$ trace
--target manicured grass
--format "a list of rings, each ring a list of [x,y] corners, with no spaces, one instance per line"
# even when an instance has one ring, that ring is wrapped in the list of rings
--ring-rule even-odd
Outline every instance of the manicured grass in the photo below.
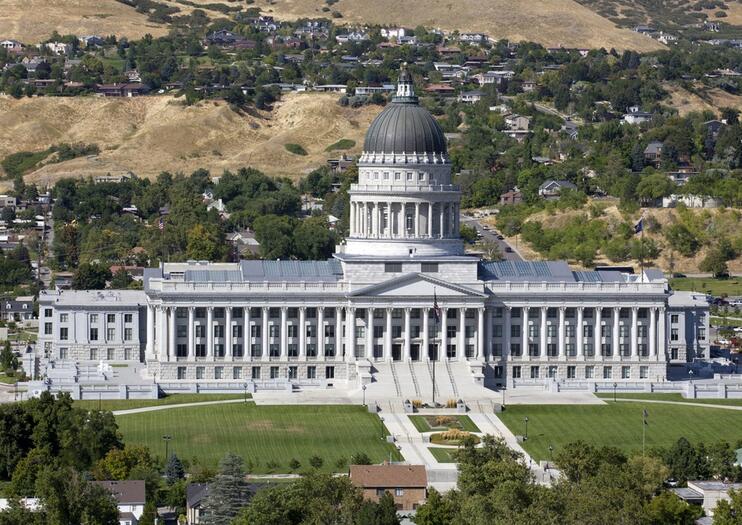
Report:
[[[737,319],[733,319],[715,316],[710,317],[710,324],[713,326],[727,326],[738,327],[742,326],[742,320]]]
[[[4,374],[0,374],[0,383],[11,384],[16,384],[18,381],[18,377],[16,376],[11,377]]]
[[[693,403],[717,405],[742,406],[742,399],[686,399],[679,393],[618,393],[617,398],[644,400],[670,401],[682,403]],[[613,393],[600,393],[595,395],[600,398],[609,400],[613,399]]]
[[[455,449],[442,448],[432,447],[427,448],[439,463],[454,463],[456,462],[453,456],[457,450]]]
[[[387,459],[401,460],[398,449],[381,438],[388,433],[379,418],[359,406],[297,406],[293,405],[265,406],[239,403],[201,407],[185,407],[156,412],[117,416],[117,421],[126,443],[146,445],[157,454],[165,453],[161,435],[171,435],[170,450],[187,459],[196,457],[200,462],[213,466],[228,452],[236,453],[254,464],[253,473],[275,472],[280,473],[290,472],[289,463],[294,458],[301,462],[302,470],[308,468],[310,456],[317,455],[324,459],[323,471],[345,471],[347,467],[337,468],[337,461],[343,459],[347,464],[352,454],[364,451],[375,464]],[[268,468],[267,463],[273,461],[279,465],[274,469]]]
[[[468,416],[464,415],[460,416],[456,415],[452,416],[446,416],[455,419],[452,423],[438,426],[434,423],[437,416],[431,415],[410,415],[409,418],[415,427],[420,432],[427,432],[445,430],[451,428],[455,428],[470,432],[480,432],[479,428],[474,423]]]
[[[324,149],[328,152],[335,150],[346,150],[352,148],[356,145],[356,141],[349,139],[341,139]]]
[[[284,145],[286,150],[293,154],[302,156],[306,156],[308,154],[304,147],[298,144],[290,143],[288,143]]]
[[[108,400],[100,400],[100,408],[103,410],[122,410],[153,406],[170,405],[175,405],[189,403],[240,399],[244,399],[244,394],[175,394],[157,399]],[[84,400],[80,401],[75,401],[74,405],[79,408],[94,410],[99,408],[99,401],[97,400]],[[249,393],[247,397],[252,397]]]
[[[615,446],[627,452],[642,450],[642,410],[646,409],[649,414],[646,438],[646,447],[669,447],[681,437],[685,437],[693,443],[701,442],[710,443],[721,441],[735,443],[742,434],[742,412],[721,409],[674,405],[624,402],[601,405],[510,405],[506,411],[498,415],[514,434],[520,435],[524,434],[524,417],[528,417],[528,439],[522,446],[536,459],[549,459],[548,445],[554,446],[555,453],[568,443],[580,440],[599,446]]]
[[[670,285],[673,289],[678,290],[705,292],[718,297],[724,293],[731,296],[742,295],[742,279],[736,278],[723,279],[705,278],[674,278],[670,280]]]

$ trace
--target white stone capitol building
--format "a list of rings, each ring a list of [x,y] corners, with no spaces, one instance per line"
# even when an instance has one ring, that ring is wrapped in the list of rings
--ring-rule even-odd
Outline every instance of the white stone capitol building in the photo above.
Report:
[[[400,396],[417,396],[431,390],[433,359],[439,362],[436,388],[442,397],[458,395],[462,386],[482,384],[489,388],[549,382],[662,381],[671,367],[709,356],[707,303],[699,296],[670,290],[661,272],[649,269],[639,276],[610,270],[573,272],[564,262],[487,262],[465,253],[459,234],[460,190],[451,181],[451,166],[442,129],[416,98],[410,76],[403,70],[395,99],[382,111],[369,128],[359,162],[359,180],[350,190],[350,233],[330,261],[266,261],[165,263],[146,271],[144,291],[66,291],[41,293],[38,351],[51,360],[145,362],[147,374],[160,382],[249,382],[255,389],[293,386],[358,388],[361,383]],[[438,323],[433,312],[434,296],[441,311]]]

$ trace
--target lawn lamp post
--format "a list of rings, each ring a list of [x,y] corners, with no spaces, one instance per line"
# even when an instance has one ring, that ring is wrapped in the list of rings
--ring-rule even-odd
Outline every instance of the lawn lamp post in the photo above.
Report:
[[[548,447],[550,458],[550,464],[553,463],[553,445],[550,444]]]
[[[248,383],[246,382],[245,381],[243,385],[244,389],[244,402],[247,403],[247,391]]]
[[[169,453],[169,442],[172,438],[173,437],[169,435],[168,435],[161,436],[165,443],[165,462],[167,462]]]
[[[617,383],[615,381],[613,384],[613,399],[614,403],[617,401],[616,396]]]
[[[380,417],[380,436],[383,441],[384,438],[384,418],[382,417]]]
[[[525,430],[524,436],[524,440],[525,442],[528,438],[528,424],[529,420],[528,416],[525,416],[524,418]]]
[[[362,384],[363,402],[363,406],[366,406],[366,392],[367,386],[364,384],[363,386]]]

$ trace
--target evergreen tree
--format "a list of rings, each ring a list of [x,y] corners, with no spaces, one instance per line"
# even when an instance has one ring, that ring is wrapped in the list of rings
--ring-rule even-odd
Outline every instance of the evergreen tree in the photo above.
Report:
[[[167,480],[168,484],[172,484],[179,480],[184,478],[185,474],[185,470],[183,465],[181,461],[176,454],[172,454],[169,458],[167,464],[165,468],[165,476]]]
[[[210,484],[209,493],[204,504],[204,514],[203,525],[229,525],[236,516],[241,508],[247,505],[250,495],[245,477],[244,463],[241,457],[233,454],[228,454],[221,460],[219,471],[214,481]]]

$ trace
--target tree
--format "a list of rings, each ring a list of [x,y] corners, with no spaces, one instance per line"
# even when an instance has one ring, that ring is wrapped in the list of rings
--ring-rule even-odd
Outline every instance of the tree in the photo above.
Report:
[[[666,238],[672,248],[688,258],[694,256],[700,245],[699,241],[687,227],[682,224],[675,224],[666,229]]]
[[[369,457],[366,453],[362,452],[358,452],[353,454],[350,459],[350,463],[354,465],[372,465],[371,461]]]
[[[94,476],[99,480],[124,480],[129,479],[133,470],[139,468],[153,468],[155,463],[148,448],[143,446],[130,445],[123,448],[115,448],[111,450],[95,464],[92,470]]]
[[[709,272],[715,277],[719,277],[728,275],[727,259],[722,251],[717,248],[712,248],[699,264],[699,269],[704,272]]]
[[[675,184],[663,173],[658,172],[643,176],[637,185],[635,190],[638,197],[645,201],[652,202],[670,195],[675,188]]]
[[[472,243],[476,242],[477,238],[477,230],[472,226],[464,224],[460,228],[460,236],[465,242]]]
[[[223,254],[223,250],[216,227],[212,225],[208,227],[200,223],[193,226],[187,233],[187,241],[186,254],[189,259],[200,260],[215,261],[221,259]]]
[[[448,525],[453,522],[458,512],[458,507],[455,499],[449,498],[444,498],[435,488],[430,488],[426,502],[417,509],[414,522],[418,525]]]
[[[118,508],[112,495],[105,488],[91,483],[82,477],[78,471],[71,467],[67,467],[62,469],[46,468],[40,475],[36,485],[37,495],[41,500],[47,515],[47,524],[52,525],[67,525],[80,523],[87,525],[110,525],[118,523]]]
[[[112,275],[109,269],[101,264],[97,263],[81,263],[73,275],[72,284],[72,288],[78,290],[100,290],[105,289],[107,281],[111,279]]]
[[[208,495],[204,504],[205,515],[203,521],[204,525],[230,525],[240,509],[248,503],[250,494],[245,477],[244,464],[242,458],[232,454],[228,454],[220,462],[219,472],[210,486]]]
[[[309,218],[301,222],[295,231],[293,242],[296,254],[300,259],[309,260],[324,260],[331,256],[335,246],[336,240],[335,234],[329,229],[326,217],[322,216],[318,216]]]
[[[182,463],[176,454],[172,453],[168,459],[165,469],[165,476],[169,485],[171,485],[177,481],[183,479],[185,476],[185,470]]]
[[[133,281],[133,279],[126,269],[121,268],[112,275],[112,278],[110,284],[110,289],[127,289]]]
[[[729,501],[720,498],[714,511],[713,521],[713,525],[742,525],[742,490],[737,490],[731,489],[729,492]]]
[[[309,460],[309,463],[312,468],[319,469],[322,467],[324,462],[322,457],[316,455],[312,455]]]
[[[157,513],[157,507],[156,502],[152,499],[148,499],[144,506],[143,512],[138,525],[156,525]]]
[[[3,371],[13,373],[18,369],[19,365],[18,359],[12,350],[11,346],[10,341],[6,340],[3,345],[2,350],[0,350],[0,366]]]
[[[253,224],[256,240],[260,243],[261,251],[261,255],[266,259],[276,259],[287,258],[293,254],[293,234],[295,226],[294,221],[289,217],[273,215],[266,215],[257,218]]]

